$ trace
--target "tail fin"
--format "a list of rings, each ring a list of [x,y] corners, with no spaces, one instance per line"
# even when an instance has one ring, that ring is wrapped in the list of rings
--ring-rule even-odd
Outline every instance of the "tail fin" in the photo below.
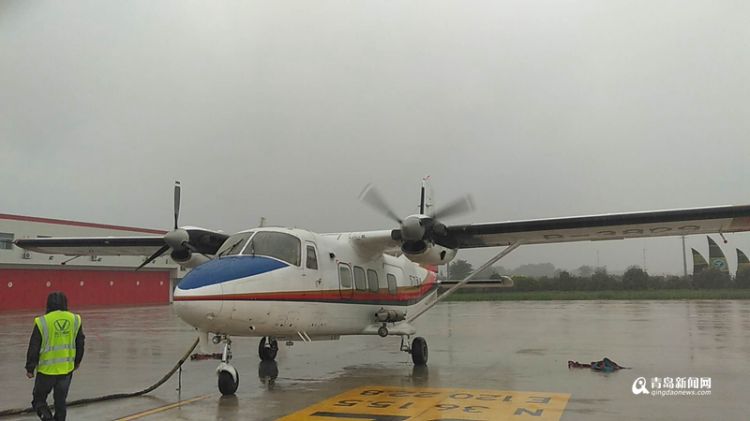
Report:
[[[422,182],[420,200],[420,205],[419,210],[420,214],[429,215],[433,213],[434,202],[433,201],[433,192],[432,187],[430,183],[430,177],[429,175],[422,178]]]

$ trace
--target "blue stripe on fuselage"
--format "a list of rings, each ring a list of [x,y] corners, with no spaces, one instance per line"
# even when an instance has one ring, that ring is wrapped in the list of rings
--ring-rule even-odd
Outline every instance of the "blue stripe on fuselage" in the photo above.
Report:
[[[219,283],[236,279],[248,277],[276,270],[288,266],[288,264],[268,257],[256,256],[237,255],[224,257],[212,260],[196,267],[187,274],[178,285],[179,288],[185,290],[198,288]]]

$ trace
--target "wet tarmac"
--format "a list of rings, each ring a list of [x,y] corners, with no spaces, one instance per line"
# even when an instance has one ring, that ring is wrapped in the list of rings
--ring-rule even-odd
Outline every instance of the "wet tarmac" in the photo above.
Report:
[[[240,373],[240,385],[236,397],[221,397],[216,386],[216,361],[186,362],[181,378],[182,389],[179,393],[177,375],[148,396],[69,408],[69,420],[145,419],[154,420],[274,420],[343,393],[359,393],[370,388],[401,388],[409,391],[446,389],[464,391],[456,397],[467,397],[473,390],[498,391],[497,395],[527,392],[570,395],[561,417],[552,413],[554,420],[641,420],[749,419],[750,405],[746,391],[750,381],[750,301],[570,301],[562,302],[496,302],[439,304],[415,323],[419,333],[429,341],[430,357],[427,369],[414,369],[408,354],[399,351],[398,337],[346,337],[339,341],[304,343],[281,347],[276,364],[260,364],[257,357],[257,338],[235,338],[233,364]],[[154,383],[171,367],[193,341],[195,333],[175,316],[170,306],[82,311],[88,348],[81,368],[74,376],[69,400],[137,390]],[[0,344],[4,357],[0,362],[0,410],[29,406],[33,382],[24,376],[25,354],[34,313],[0,313]],[[606,356],[631,369],[607,374],[567,367],[567,360],[592,361]],[[464,419],[540,419],[527,413],[467,413]],[[693,396],[657,396],[654,389],[696,391]],[[651,393],[635,395],[632,390],[635,379],[643,376]],[[682,379],[703,379],[699,387],[686,387]],[[8,419],[33,420],[32,415]],[[663,387],[651,385],[656,376]]]

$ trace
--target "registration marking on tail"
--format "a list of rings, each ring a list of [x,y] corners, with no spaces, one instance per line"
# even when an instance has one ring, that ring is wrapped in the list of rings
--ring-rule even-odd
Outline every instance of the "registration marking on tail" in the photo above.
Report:
[[[445,388],[430,388],[383,386],[365,386],[350,390],[278,419],[277,421],[317,420],[324,421],[352,420],[389,421],[417,421],[440,420],[466,421],[485,420],[536,420],[551,421],[560,420],[571,394],[542,392]]]

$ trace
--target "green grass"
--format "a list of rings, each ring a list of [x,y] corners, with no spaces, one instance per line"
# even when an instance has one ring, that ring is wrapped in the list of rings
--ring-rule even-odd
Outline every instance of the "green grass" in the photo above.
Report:
[[[718,299],[750,299],[750,289],[727,289],[705,290],[679,289],[677,290],[631,290],[585,291],[511,291],[482,293],[466,291],[459,291],[446,299],[449,301],[501,301],[550,300],[695,300]]]

